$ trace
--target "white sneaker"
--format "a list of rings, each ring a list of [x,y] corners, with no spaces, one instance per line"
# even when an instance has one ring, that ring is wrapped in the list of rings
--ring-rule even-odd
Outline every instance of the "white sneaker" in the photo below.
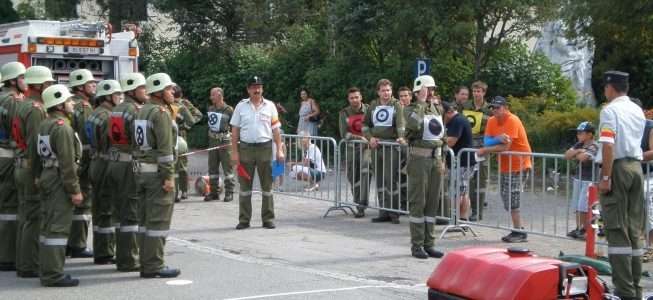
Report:
[[[316,183],[313,185],[309,186],[304,189],[305,192],[311,192],[319,190],[319,185],[320,184]]]

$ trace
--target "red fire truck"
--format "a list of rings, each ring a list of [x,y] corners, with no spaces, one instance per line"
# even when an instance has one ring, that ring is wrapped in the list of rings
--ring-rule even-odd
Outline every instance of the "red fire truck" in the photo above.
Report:
[[[119,79],[120,74],[138,71],[138,59],[137,30],[118,32],[112,32],[111,26],[100,22],[86,23],[79,20],[67,21],[30,20],[4,24],[0,24],[0,65],[13,61],[20,61],[27,67],[34,65],[46,66],[52,70],[54,78],[60,83],[68,83],[68,73],[76,69],[83,68],[89,69],[97,80],[110,79]]]

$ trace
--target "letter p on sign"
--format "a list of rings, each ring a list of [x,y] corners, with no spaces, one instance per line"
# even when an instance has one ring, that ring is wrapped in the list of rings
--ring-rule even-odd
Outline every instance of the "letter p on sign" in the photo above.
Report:
[[[431,59],[422,58],[418,58],[417,60],[416,58],[415,69],[415,77],[417,77],[421,75],[430,74]]]

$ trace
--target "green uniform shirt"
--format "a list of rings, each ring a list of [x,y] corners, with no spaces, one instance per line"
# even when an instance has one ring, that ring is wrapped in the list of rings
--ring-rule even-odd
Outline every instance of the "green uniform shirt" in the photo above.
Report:
[[[72,97],[76,104],[75,104],[72,123],[72,127],[78,135],[84,146],[89,145],[90,142],[86,134],[85,125],[87,120],[93,112],[93,109],[91,105],[88,101],[83,100],[81,96],[76,95]]]
[[[134,154],[137,160],[142,163],[158,164],[159,175],[160,173],[164,179],[173,179],[175,158],[174,157],[174,149],[176,142],[176,129],[173,129],[173,120],[170,118],[172,113],[168,105],[162,103],[153,99],[141,108],[136,117],[133,128],[134,132],[133,137],[136,150]]]
[[[38,142],[38,147],[31,157],[33,162],[33,166],[35,177],[39,177],[42,170],[42,162],[49,160],[57,161],[60,175],[64,186],[64,190],[70,195],[81,193],[77,171],[78,163],[81,157],[81,144],[70,124],[70,120],[61,112],[53,112],[39,125],[37,138]]]
[[[175,99],[175,104],[179,106],[179,111],[176,117],[176,121],[179,126],[179,130],[181,135],[185,136],[186,131],[191,130],[192,126],[199,122],[203,118],[202,112],[193,105],[189,100],[185,99]]]
[[[357,109],[353,108],[349,105],[341,110],[339,116],[339,131],[341,138],[349,140],[350,139],[354,139],[358,136],[363,136],[362,128],[363,126],[363,121],[368,110],[368,105],[364,103],[361,103],[361,107]]]
[[[483,145],[483,141],[485,129],[488,120],[493,114],[489,107],[489,102],[484,102],[482,106],[478,110],[475,106],[474,101],[475,100],[471,99],[466,102],[462,111],[463,115],[469,120],[472,128],[473,144],[474,147],[480,147]],[[480,124],[477,123],[480,121]]]
[[[13,91],[8,88],[3,88],[0,92],[0,147],[7,149],[14,149],[16,145],[12,138],[12,121],[14,116],[16,112],[16,108],[22,100],[22,95],[18,95]]]
[[[108,154],[111,147],[109,139],[109,118],[111,114],[111,106],[106,102],[102,102],[93,112],[86,121],[87,131],[87,138],[95,154]]]
[[[47,115],[41,100],[40,95],[36,96],[30,96],[23,102],[19,102],[16,108],[16,113],[14,122],[19,126],[16,130],[17,135],[11,135],[17,146],[17,156],[30,157],[29,152],[36,150],[36,139],[38,128],[42,121],[46,119]]]
[[[381,105],[378,99],[371,102],[364,118],[362,131],[364,135],[368,140],[373,137],[378,139],[395,140],[398,138],[403,138],[405,135],[405,122],[402,107],[397,99],[392,98],[387,105]]]
[[[133,124],[136,117],[141,106],[138,102],[128,95],[124,95],[124,101],[112,109],[110,125],[111,127],[111,143],[113,147],[122,152],[131,154],[135,150],[133,140]]]
[[[223,107],[219,108],[214,105],[210,105],[207,109],[209,133],[209,137],[215,134],[221,134],[230,133],[231,131],[230,121],[233,114],[234,109],[230,106],[225,103]]]
[[[404,114],[406,121],[406,138],[409,145],[414,147],[427,148],[435,148],[442,147],[446,142],[445,128],[441,111],[435,105],[428,103],[416,101],[405,108]]]

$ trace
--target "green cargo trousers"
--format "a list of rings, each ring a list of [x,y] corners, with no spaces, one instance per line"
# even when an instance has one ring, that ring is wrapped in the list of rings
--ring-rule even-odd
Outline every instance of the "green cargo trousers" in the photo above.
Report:
[[[139,172],[135,174],[136,178],[138,197],[140,203],[139,210],[140,215],[139,222],[139,236],[140,262],[141,272],[148,273],[156,273],[165,267],[164,256],[164,249],[166,238],[169,232],[173,210],[175,191],[165,192],[162,188],[163,180],[159,174],[155,172]]]
[[[400,150],[397,146],[379,145],[378,148],[372,150],[372,158],[378,198],[378,203],[380,208],[399,210],[400,208],[399,200],[400,186]],[[382,217],[397,213],[380,210],[378,215]]]
[[[112,193],[113,213],[114,218],[118,220],[120,226],[116,228],[116,266],[118,270],[124,270],[135,269],[139,267],[139,251],[137,238],[139,226],[139,217],[138,204],[139,202],[137,186],[133,169],[133,165],[132,161],[110,161],[108,165],[108,170],[109,186],[114,187],[121,187]]]
[[[40,254],[39,254],[41,281],[41,285],[49,285],[61,280],[64,276],[63,271],[65,260],[65,254],[71,227],[73,214],[73,205],[71,201],[70,195],[65,192],[63,183],[58,168],[47,168],[43,170],[40,179],[40,184],[42,192],[42,223],[40,231]]]
[[[368,150],[366,145],[355,144],[352,146],[347,146],[345,154],[346,155],[347,173],[347,178],[351,186],[353,197],[353,201],[361,208],[365,208],[368,206],[369,198],[369,190],[371,179],[369,166],[370,164],[370,151]]]
[[[241,142],[239,146],[239,151],[240,163],[253,180],[248,180],[239,175],[240,190],[239,197],[239,222],[242,224],[249,224],[251,219],[252,211],[252,205],[251,201],[252,191],[252,187],[255,171],[258,173],[262,191],[262,200],[261,215],[263,223],[275,220],[272,188],[272,167],[271,163],[272,153],[272,148],[271,143],[260,145],[245,144]]]
[[[607,194],[602,194],[600,198],[601,212],[606,232],[606,236],[608,243],[608,255],[612,270],[612,280],[615,287],[615,295],[623,298],[642,298],[642,287],[640,283],[642,271],[643,240],[645,225],[645,217],[644,182],[640,161],[625,158],[613,161],[611,192]]]
[[[19,206],[18,210],[19,230],[17,236],[17,263],[16,267],[18,272],[38,272],[39,268],[39,243],[41,212],[41,208],[40,195],[36,186],[32,170],[27,160],[23,158],[17,158],[17,163],[14,172]]]
[[[440,157],[433,158],[414,155],[409,155],[407,168],[408,182],[409,220],[410,224],[411,242],[413,247],[430,247],[434,246],[435,240],[435,230],[436,212],[441,200],[440,194],[441,190],[441,175],[442,161]]]
[[[78,171],[80,188],[84,199],[81,205],[74,207],[72,223],[70,234],[68,241],[68,246],[72,248],[81,249],[87,249],[87,242],[89,223],[92,218],[91,212],[92,200],[92,191],[89,172],[91,159],[90,156],[90,150],[84,150],[82,153],[81,163]]]
[[[18,204],[14,176],[14,158],[4,157],[0,159],[0,265],[15,265],[16,261],[16,241],[18,229],[17,228],[17,218]]]
[[[184,193],[188,192],[188,156],[181,156],[177,158],[177,162],[175,168],[176,171],[175,178],[176,193]],[[175,195],[175,198],[178,198],[178,195]]]
[[[226,147],[226,148],[215,150],[209,152],[209,165],[210,191],[212,195],[217,197],[219,182],[219,171],[221,165],[224,176],[225,195],[229,194],[233,194],[235,187],[235,180],[234,167],[231,161],[231,151],[230,147]],[[209,147],[214,147],[229,144],[230,140],[229,138],[219,139],[209,138]]]
[[[120,186],[112,186],[109,184],[108,167],[108,160],[99,157],[92,160],[89,171],[93,190],[92,221],[93,219],[93,245],[95,258],[112,258],[115,254],[115,223],[112,214],[113,209],[112,200],[112,193]]]

